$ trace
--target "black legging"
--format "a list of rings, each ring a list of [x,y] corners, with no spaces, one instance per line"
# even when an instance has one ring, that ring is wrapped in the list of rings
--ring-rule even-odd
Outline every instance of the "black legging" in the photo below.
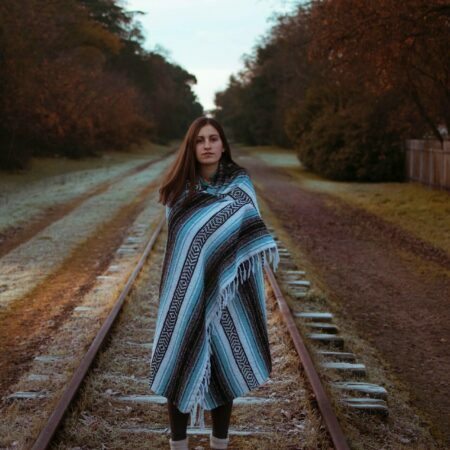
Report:
[[[232,400],[230,402],[219,406],[211,410],[212,421],[213,425],[213,435],[218,438],[224,439],[227,438],[233,402]],[[168,399],[168,409],[171,432],[171,438],[173,441],[186,439],[187,425],[190,413],[183,413],[174,405],[172,401]]]

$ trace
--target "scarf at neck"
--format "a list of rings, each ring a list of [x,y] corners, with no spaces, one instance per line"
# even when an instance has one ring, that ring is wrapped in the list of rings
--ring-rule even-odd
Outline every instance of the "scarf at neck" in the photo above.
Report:
[[[277,269],[279,258],[277,246],[261,217],[253,184],[246,170],[232,162],[221,160],[216,173],[208,186],[196,185],[194,194],[189,198],[187,188],[172,207],[166,206],[168,234],[159,290],[160,300],[151,356],[149,386],[152,391],[173,401],[181,412],[191,412],[191,426],[194,426],[198,406],[200,406],[200,426],[204,426],[204,409],[210,410],[256,388],[268,379],[272,368],[266,322],[266,311],[263,266],[267,260]]]

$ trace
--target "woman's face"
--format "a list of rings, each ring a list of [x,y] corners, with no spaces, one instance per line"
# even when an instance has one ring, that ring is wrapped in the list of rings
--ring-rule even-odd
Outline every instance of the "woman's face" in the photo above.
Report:
[[[223,144],[217,130],[211,124],[207,124],[201,128],[196,139],[196,157],[198,162],[203,165],[213,165],[217,164],[221,157],[223,149]]]

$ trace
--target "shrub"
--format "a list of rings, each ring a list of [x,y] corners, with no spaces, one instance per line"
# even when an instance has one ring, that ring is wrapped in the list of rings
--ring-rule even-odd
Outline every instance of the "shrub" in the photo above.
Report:
[[[404,179],[404,151],[400,136],[388,128],[388,111],[392,104],[392,98],[370,99],[365,96],[364,101],[356,100],[356,95],[326,88],[317,88],[307,95],[304,103],[291,110],[288,118],[287,129],[295,144],[299,159],[305,167],[330,179],[352,181],[398,181]]]

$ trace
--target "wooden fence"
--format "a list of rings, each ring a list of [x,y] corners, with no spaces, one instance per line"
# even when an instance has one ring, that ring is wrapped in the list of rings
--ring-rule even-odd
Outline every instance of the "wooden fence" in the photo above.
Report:
[[[443,144],[437,140],[406,140],[406,172],[408,180],[416,181],[434,187],[450,190],[450,140],[445,140]]]

